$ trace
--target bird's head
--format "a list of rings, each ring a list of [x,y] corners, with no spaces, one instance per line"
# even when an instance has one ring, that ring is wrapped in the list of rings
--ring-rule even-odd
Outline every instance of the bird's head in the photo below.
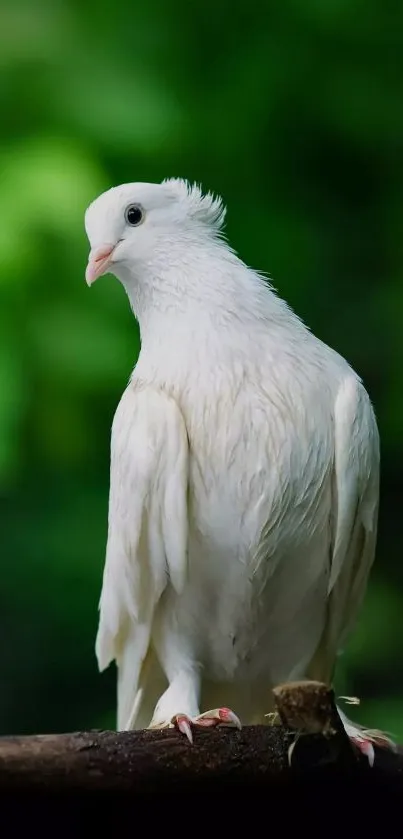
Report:
[[[224,220],[225,210],[220,198],[216,198],[209,194],[203,195],[198,186],[190,186],[185,180],[171,179],[158,184],[134,183],[114,187],[96,198],[86,211],[85,226],[91,248],[86,273],[87,284],[91,285],[97,278],[106,273],[113,273],[121,280],[142,264],[151,262],[155,253],[162,254],[166,247],[180,240],[189,241],[205,236],[217,236]]]

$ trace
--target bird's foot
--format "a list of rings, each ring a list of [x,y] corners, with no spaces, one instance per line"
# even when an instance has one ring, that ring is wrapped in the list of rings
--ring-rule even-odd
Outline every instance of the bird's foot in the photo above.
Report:
[[[380,731],[361,728],[352,724],[348,723],[345,727],[346,732],[354,746],[366,757],[371,767],[374,765],[375,755],[374,746],[394,751],[396,751],[396,747],[392,740],[387,735]]]
[[[228,708],[223,707],[217,709],[211,710],[192,718],[185,714],[181,713],[176,714],[170,721],[151,725],[149,729],[170,728],[176,728],[185,735],[191,744],[193,743],[193,728],[213,728],[221,725],[226,726],[234,726],[241,730],[241,722],[235,713]]]
[[[241,730],[241,722],[235,713],[228,708],[224,707],[212,710],[203,713],[192,719],[183,714],[179,714],[174,717],[172,721],[179,731],[186,735],[190,743],[193,743],[193,737],[192,728],[214,728],[221,725],[228,726],[234,726]]]
[[[371,768],[374,764],[375,756],[374,746],[396,752],[396,745],[386,733],[376,729],[367,729],[350,721],[339,707],[337,709],[347,735],[352,743],[367,759]],[[358,705],[360,700],[354,697],[338,697],[345,700],[350,704]]]
[[[396,752],[396,746],[393,742],[387,735],[380,731],[376,730],[363,729],[350,723],[344,723],[344,727],[348,736],[350,741],[357,750],[366,757],[371,768],[373,767],[375,759],[375,751],[374,746]],[[288,762],[291,767],[293,753],[298,742],[305,732],[300,732],[290,746],[288,750]]]

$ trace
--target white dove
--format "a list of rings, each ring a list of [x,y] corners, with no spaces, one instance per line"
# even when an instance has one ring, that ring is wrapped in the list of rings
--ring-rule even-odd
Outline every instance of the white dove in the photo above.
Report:
[[[175,725],[191,739],[194,725],[236,724],[266,722],[273,685],[307,677],[331,683],[338,651],[353,624],[362,600],[375,550],[378,511],[379,439],[371,402],[359,378],[342,357],[315,337],[260,274],[248,268],[229,247],[221,234],[225,211],[221,200],[178,178],[157,184],[133,183],[110,189],[95,200],[86,211],[85,224],[91,248],[86,274],[89,286],[102,274],[112,273],[122,282],[140,326],[142,351],[115,415],[112,430],[108,539],[96,650],[101,671],[115,659],[118,667],[118,730]],[[373,761],[373,742],[390,743],[385,736],[353,725],[343,718],[351,740]]]

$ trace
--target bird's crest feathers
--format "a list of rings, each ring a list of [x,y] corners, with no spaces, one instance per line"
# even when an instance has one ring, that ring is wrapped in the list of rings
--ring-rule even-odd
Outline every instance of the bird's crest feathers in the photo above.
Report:
[[[217,230],[221,230],[223,226],[226,213],[226,209],[220,196],[217,196],[210,192],[203,194],[201,187],[197,184],[190,184],[187,180],[179,178],[170,178],[163,181],[163,185],[169,188],[174,196],[185,202],[189,215],[201,222],[209,225],[213,227]]]

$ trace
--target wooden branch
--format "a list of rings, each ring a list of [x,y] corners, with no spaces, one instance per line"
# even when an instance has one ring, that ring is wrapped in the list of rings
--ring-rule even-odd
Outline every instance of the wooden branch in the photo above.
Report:
[[[226,814],[227,826],[238,821],[240,803],[252,799],[267,803],[271,819],[281,802],[288,801],[287,820],[309,801],[314,813],[327,802],[332,811],[353,797],[355,806],[365,806],[365,813],[382,803],[389,808],[403,801],[403,755],[377,750],[375,767],[370,769],[365,759],[357,754],[346,736],[335,707],[333,691],[315,681],[281,686],[273,692],[281,725],[247,727],[240,731],[221,728],[195,731],[193,747],[177,730],[125,732],[95,732],[37,736],[0,738],[0,816],[5,804],[11,800],[18,801],[19,816],[23,817],[27,801],[34,802],[36,818],[41,818],[42,835],[52,802],[61,794],[70,802],[68,816],[75,812],[73,802],[97,800],[97,813],[104,812],[111,794],[119,796],[129,807],[131,814],[146,802],[149,811],[151,801],[175,801],[178,794],[182,802],[207,802]],[[165,816],[158,805],[152,815],[155,825]],[[228,795],[237,802],[235,810],[228,811]],[[361,812],[360,828],[364,817]]]

